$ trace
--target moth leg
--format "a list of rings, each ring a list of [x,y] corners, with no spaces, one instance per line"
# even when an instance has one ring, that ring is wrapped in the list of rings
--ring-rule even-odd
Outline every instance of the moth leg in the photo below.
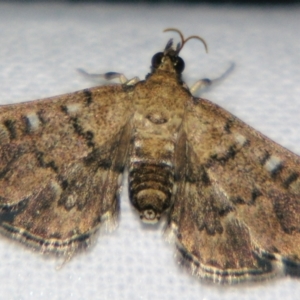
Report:
[[[102,74],[94,74],[86,72],[84,69],[78,68],[80,69],[77,69],[78,72],[86,77],[99,79],[97,78],[103,78],[107,80],[118,79],[119,79],[120,83],[123,84],[129,85],[133,85],[139,81],[140,81],[138,77],[135,77],[129,80],[128,80],[124,74],[115,72],[109,72]]]
[[[209,78],[205,78],[200,80],[199,80],[191,86],[190,91],[193,94],[198,91],[203,90],[207,87],[211,85],[213,81],[214,80],[207,79]]]
[[[193,94],[197,91],[203,90],[213,84],[219,83],[220,82],[226,78],[233,70],[235,66],[236,65],[232,62],[229,68],[220,76],[214,79],[211,79],[205,78],[198,81],[191,86],[190,91]]]

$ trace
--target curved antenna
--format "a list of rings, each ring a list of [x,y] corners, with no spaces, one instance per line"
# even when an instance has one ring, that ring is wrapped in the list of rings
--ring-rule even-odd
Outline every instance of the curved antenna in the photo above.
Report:
[[[181,46],[176,48],[177,55],[180,52],[186,42],[191,39],[196,39],[200,40],[203,44],[205,48],[206,53],[208,52],[208,48],[206,43],[204,39],[198,36],[191,36],[186,39],[184,39],[184,37],[182,33],[178,29],[174,28],[168,28],[163,31],[163,32],[172,31],[176,32],[180,35],[181,41]]]

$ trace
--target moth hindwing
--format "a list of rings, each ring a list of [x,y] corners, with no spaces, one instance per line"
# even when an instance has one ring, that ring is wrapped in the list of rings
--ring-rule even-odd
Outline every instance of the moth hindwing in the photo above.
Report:
[[[151,72],[143,82],[136,79],[127,81],[123,75],[111,72],[103,75],[107,79],[118,77],[124,84],[97,87],[47,99],[13,105],[5,105],[0,108],[0,227],[2,233],[44,252],[70,254],[89,245],[91,237],[103,224],[113,227],[117,220],[119,209],[118,193],[124,169],[129,170],[129,190],[130,200],[144,222],[156,223],[165,215],[166,223],[166,235],[175,242],[179,259],[196,276],[217,282],[238,282],[246,280],[258,280],[283,273],[300,276],[300,158],[262,135],[210,101],[194,97],[180,78],[185,64],[178,54],[187,41],[195,36],[185,39],[179,30],[167,29],[180,33],[181,42],[175,49],[169,40],[164,51],[153,55]]]

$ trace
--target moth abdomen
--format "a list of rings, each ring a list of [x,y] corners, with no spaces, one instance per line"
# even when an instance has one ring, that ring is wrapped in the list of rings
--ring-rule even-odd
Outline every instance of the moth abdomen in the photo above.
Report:
[[[172,198],[172,193],[174,181],[173,168],[167,165],[161,163],[155,164],[144,162],[136,162],[131,165],[129,176],[129,183],[130,199],[135,208],[140,212],[140,216],[143,221],[147,223],[155,223],[159,221],[161,214],[171,206]]]

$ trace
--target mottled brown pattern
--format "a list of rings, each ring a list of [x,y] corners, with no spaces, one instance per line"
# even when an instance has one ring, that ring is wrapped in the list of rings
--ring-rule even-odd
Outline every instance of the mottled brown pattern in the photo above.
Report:
[[[166,216],[166,236],[176,244],[179,261],[195,275],[216,282],[228,283],[267,278],[282,273],[300,276],[300,158],[273,142],[221,108],[207,100],[194,98],[181,79],[183,60],[177,56],[186,41],[178,30],[183,42],[177,49],[172,48],[172,42],[168,43],[163,53],[156,54],[152,61],[152,71],[145,81],[129,81],[122,85],[102,86],[52,98],[14,105],[8,105],[0,107],[0,226],[1,232],[45,252],[57,252],[71,256],[77,249],[86,247],[90,242],[91,237],[104,223],[109,229],[115,225],[118,215],[119,205],[118,194],[124,169],[128,167],[130,200],[144,222],[154,223],[159,221],[162,215]],[[119,73],[106,73],[105,78],[117,77]]]
[[[115,222],[119,205],[117,201],[118,178],[123,170],[130,138],[126,132],[127,125],[132,113],[130,96],[123,92],[121,85],[89,89],[90,99],[86,100],[86,91],[15,105],[2,106],[0,113],[0,124],[4,124],[8,129],[10,140],[1,141],[0,156],[0,207],[4,214],[14,212],[10,222],[2,222],[2,231],[7,234],[13,233],[14,237],[47,251],[64,252],[69,253],[89,241],[90,236],[108,217],[108,221]],[[35,113],[39,124],[34,129],[28,130],[30,126],[27,116],[31,117],[31,122]],[[22,202],[27,202],[22,206],[18,205]]]
[[[177,242],[181,250],[194,255],[192,265],[193,272],[202,277],[211,277],[216,281],[227,281],[223,275],[226,268],[229,275],[228,281],[239,281],[255,274],[252,279],[259,278],[258,274],[276,272],[276,266],[265,269],[266,257],[272,257],[277,265],[282,259],[295,262],[299,269],[300,257],[300,193],[298,176],[295,176],[300,165],[300,158],[267,138],[216,105],[204,99],[195,99],[194,103],[188,102],[184,124],[187,137],[187,143],[192,150],[194,155],[186,156],[186,163],[192,169],[203,165],[210,181],[210,187],[204,187],[203,181],[199,178],[190,183],[186,181],[180,183],[180,191],[176,196],[175,204],[169,222],[176,228]],[[267,170],[266,165],[270,157],[279,157],[278,164],[274,166],[274,170]],[[219,275],[209,275],[204,269],[211,265]],[[228,122],[231,118],[230,134],[224,132],[224,127]],[[193,238],[188,237],[188,231],[195,233]],[[228,214],[219,214],[225,209]],[[193,223],[188,226],[187,222]],[[193,229],[192,225],[198,227]],[[186,212],[193,211],[193,214]],[[195,262],[199,263],[198,267]]]

